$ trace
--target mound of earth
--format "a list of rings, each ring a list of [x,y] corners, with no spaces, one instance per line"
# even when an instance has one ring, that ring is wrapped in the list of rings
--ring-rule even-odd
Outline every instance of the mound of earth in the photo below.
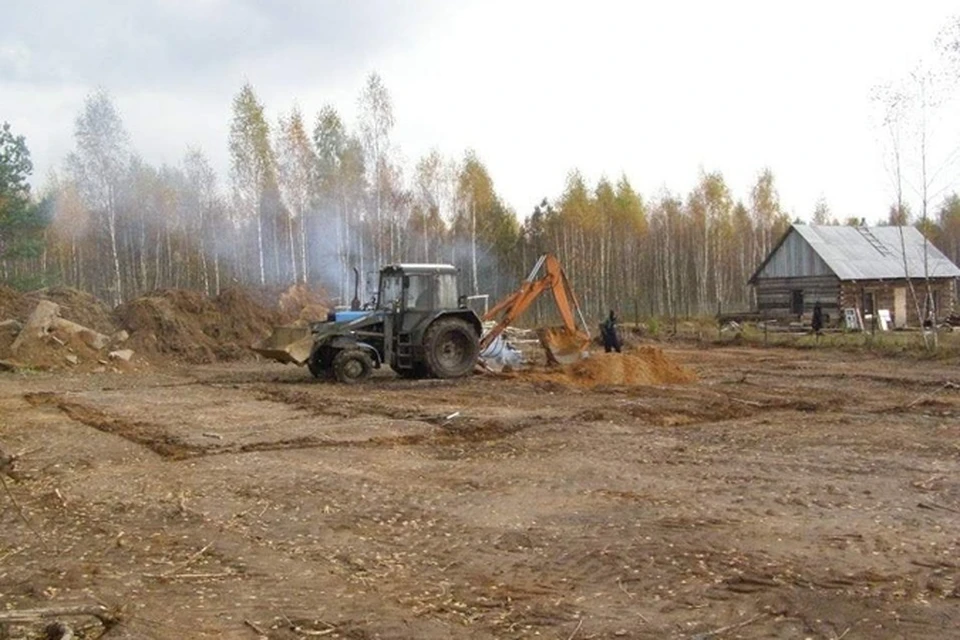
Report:
[[[623,385],[628,386],[662,384],[679,384],[697,381],[696,374],[669,359],[659,347],[643,346],[626,353],[593,353],[590,357],[547,373],[534,373],[527,376],[568,385],[591,387],[602,385]]]
[[[333,306],[331,301],[323,289],[302,283],[298,283],[288,287],[264,286],[244,289],[250,300],[261,307],[274,311],[277,315],[278,324],[304,326],[310,322],[325,320],[328,310]]]
[[[300,283],[291,286],[278,296],[277,305],[283,323],[299,326],[305,326],[312,322],[322,321],[326,319],[328,311],[332,306],[324,291],[308,287],[307,285]]]
[[[16,290],[5,285],[0,285],[0,321],[8,319],[15,319],[22,323],[26,318],[30,311],[24,299],[24,294]]]
[[[22,323],[26,321],[28,317],[40,300],[48,300],[59,305],[59,316],[65,319],[106,334],[111,334],[116,330],[109,307],[93,295],[72,288],[59,286],[45,288],[24,293],[0,284],[0,320],[15,319]]]
[[[118,370],[126,369],[133,354],[122,349],[123,336],[115,333],[105,306],[93,297],[74,290],[60,288],[53,290],[42,290],[23,295],[12,296],[9,289],[2,292],[2,312],[13,317],[0,321],[0,359],[8,369],[27,368],[45,370],[72,368],[85,371],[104,370],[108,367]],[[73,317],[86,321],[88,326],[67,318],[65,310]],[[114,335],[109,335],[88,325],[94,325]],[[53,299],[64,301],[69,306],[63,307]],[[23,310],[32,307],[29,314]]]
[[[130,333],[130,347],[140,353],[166,356],[194,364],[237,359],[252,355],[249,346],[271,332],[272,327],[281,323],[279,314],[255,302],[251,296],[239,289],[228,289],[213,299],[199,292],[176,289],[167,289],[153,292],[117,307],[114,314],[120,326]]]
[[[612,385],[669,384],[694,382],[697,378],[695,373],[684,368],[670,360],[658,347],[644,346],[628,353],[608,353],[598,354],[570,365],[568,374],[575,380],[592,385],[604,384]]]
[[[249,346],[270,334],[274,326],[289,324],[305,325],[312,321],[325,319],[330,302],[321,290],[297,284],[287,288],[229,289],[214,298],[193,290],[169,289],[155,291],[125,303],[113,311],[93,295],[66,287],[52,287],[24,293],[0,284],[0,321],[15,320],[0,327],[0,360],[8,359],[20,366],[42,369],[113,366],[119,363],[109,357],[110,349],[133,349],[138,361],[167,357],[190,363],[208,363],[220,360],[235,360],[253,356]],[[51,330],[20,346],[15,355],[11,348],[21,328],[42,299],[56,303],[59,317],[113,338],[108,348],[92,348],[71,333]],[[129,341],[119,335],[121,328],[129,334]]]

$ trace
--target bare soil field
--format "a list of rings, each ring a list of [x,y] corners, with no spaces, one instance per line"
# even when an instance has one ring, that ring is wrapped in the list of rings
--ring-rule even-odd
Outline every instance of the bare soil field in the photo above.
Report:
[[[959,637],[960,613],[960,395],[957,364],[808,350],[671,346],[665,353],[697,376],[674,376],[672,384],[645,384],[642,375],[611,385],[594,371],[577,380],[543,369],[449,381],[410,381],[383,374],[355,387],[314,381],[304,369],[260,362],[150,366],[121,373],[68,371],[0,373],[0,448],[20,455],[0,503],[0,600],[7,611],[102,603],[117,621],[105,635],[110,638],[542,638],[573,640],[608,638],[775,638],[858,639]],[[80,637],[97,637],[104,629],[92,617],[61,617]],[[16,624],[6,629],[11,638],[40,637],[41,624]],[[617,354],[595,360],[626,372]]]

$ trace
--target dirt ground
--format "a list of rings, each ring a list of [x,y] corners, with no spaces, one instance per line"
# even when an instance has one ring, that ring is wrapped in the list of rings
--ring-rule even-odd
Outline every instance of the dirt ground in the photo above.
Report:
[[[382,374],[356,387],[312,380],[304,369],[259,362],[157,367],[123,373],[27,372],[0,374],[0,448],[18,454],[19,478],[0,499],[0,601],[7,610],[104,602],[120,619],[109,638],[557,638],[775,638],[858,639],[955,637],[960,624],[960,400],[958,365],[814,350],[671,347],[666,354],[695,372],[699,380],[653,385],[578,384],[549,373],[480,375],[457,381],[409,381]],[[63,619],[87,637],[95,637],[100,623],[83,617]],[[10,627],[10,637],[37,637],[39,626]]]

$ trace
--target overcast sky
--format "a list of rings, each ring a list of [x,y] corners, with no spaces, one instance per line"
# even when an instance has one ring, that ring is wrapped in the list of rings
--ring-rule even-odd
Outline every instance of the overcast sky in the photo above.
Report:
[[[107,89],[116,101],[136,149],[149,163],[178,163],[188,145],[201,146],[225,179],[231,99],[248,79],[266,105],[272,121],[297,103],[311,121],[324,103],[333,103],[352,124],[360,90],[369,72],[379,71],[393,99],[396,121],[392,139],[409,166],[433,147],[459,158],[467,147],[476,150],[508,204],[524,217],[543,196],[558,197],[570,169],[579,168],[591,183],[604,174],[614,180],[624,173],[644,196],[654,196],[663,188],[686,193],[702,171],[721,171],[737,197],[746,198],[760,168],[773,169],[786,211],[807,218],[822,195],[836,216],[882,217],[893,198],[870,89],[902,76],[928,51],[938,32],[960,8],[952,2],[848,2],[692,1],[650,2],[503,0],[270,0],[4,0],[0,25],[0,117],[26,138],[36,166],[34,182],[38,187],[73,147],[73,125],[86,95],[99,86]],[[938,124],[938,144],[956,149],[957,121]]]

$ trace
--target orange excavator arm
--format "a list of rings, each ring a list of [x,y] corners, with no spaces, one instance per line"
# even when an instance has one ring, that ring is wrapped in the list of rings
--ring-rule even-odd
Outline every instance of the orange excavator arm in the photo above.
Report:
[[[551,291],[565,329],[570,336],[578,334],[575,312],[580,315],[581,323],[586,326],[580,313],[579,304],[574,293],[558,260],[551,254],[543,254],[518,290],[501,300],[483,316],[483,321],[496,321],[494,327],[483,336],[480,345],[482,351],[509,326],[519,318],[540,295],[547,291]],[[588,340],[590,334],[584,332]]]

